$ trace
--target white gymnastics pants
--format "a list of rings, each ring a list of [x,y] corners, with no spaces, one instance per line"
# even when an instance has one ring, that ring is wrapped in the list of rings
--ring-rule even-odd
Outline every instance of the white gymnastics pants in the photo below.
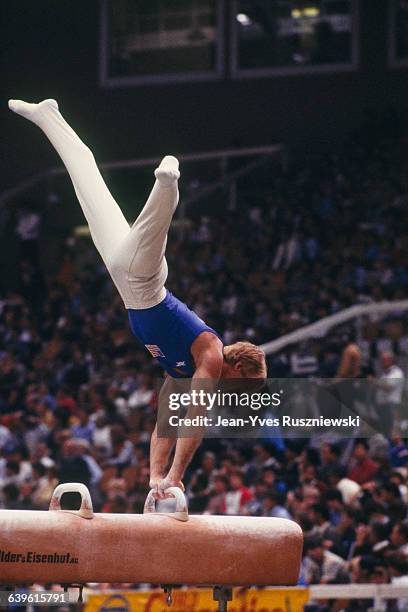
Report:
[[[62,117],[54,100],[47,100],[37,105],[33,105],[17,101],[10,101],[9,105],[11,109],[36,123],[44,132],[60,156],[70,176],[77,196],[89,226],[92,239],[104,262],[120,294],[127,309],[139,309],[152,307],[160,303],[166,295],[164,287],[168,271],[165,255],[167,236],[172,217],[178,204],[178,161],[172,156],[165,157],[155,172],[156,180],[150,196],[134,224],[130,227],[116,202],[109,191],[97,167],[92,153]]]

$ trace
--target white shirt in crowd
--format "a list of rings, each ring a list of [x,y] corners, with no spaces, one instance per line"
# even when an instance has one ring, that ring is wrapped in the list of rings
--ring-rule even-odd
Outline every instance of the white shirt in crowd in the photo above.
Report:
[[[361,491],[360,485],[354,481],[348,478],[343,478],[337,483],[336,487],[341,493],[343,500],[344,504],[351,504],[357,497]]]
[[[385,383],[389,389],[385,389],[379,388],[378,393],[377,400],[379,404],[399,404],[401,403],[404,386],[404,374],[400,367],[396,365],[392,365],[389,369],[380,376],[379,381]]]

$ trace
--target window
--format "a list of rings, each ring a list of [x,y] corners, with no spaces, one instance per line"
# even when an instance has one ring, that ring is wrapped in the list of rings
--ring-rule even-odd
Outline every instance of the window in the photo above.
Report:
[[[218,0],[102,0],[101,25],[101,83],[110,86],[120,85],[171,82],[185,80],[199,80],[215,78],[222,76],[223,60],[222,55],[223,43],[223,2]]]
[[[408,64],[408,0],[391,0],[390,8],[389,31],[389,62],[392,67],[407,66]]]
[[[289,74],[295,72],[317,72],[357,68],[357,0],[265,0],[235,0],[232,18],[232,32],[231,71],[234,76],[258,76],[276,74]]]

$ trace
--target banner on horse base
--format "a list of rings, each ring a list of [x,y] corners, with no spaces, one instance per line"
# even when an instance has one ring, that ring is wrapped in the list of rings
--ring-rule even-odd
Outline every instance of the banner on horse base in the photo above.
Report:
[[[136,591],[120,591],[108,593],[92,593],[88,595],[85,612],[129,612],[137,610],[139,612],[216,612],[218,604],[213,599],[212,590],[196,589],[174,590],[172,594],[172,607],[167,607],[167,596],[161,591],[140,592]],[[234,589],[233,599],[228,605],[229,612],[303,612],[304,606],[309,600],[308,590],[304,588],[281,588],[277,589]]]

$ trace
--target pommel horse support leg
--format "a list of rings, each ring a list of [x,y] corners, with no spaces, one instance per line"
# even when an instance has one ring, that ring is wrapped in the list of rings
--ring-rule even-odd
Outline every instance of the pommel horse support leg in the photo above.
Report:
[[[220,603],[220,610],[226,610],[230,587],[263,585],[288,586],[297,584],[303,540],[301,529],[295,522],[284,519],[234,516],[189,516],[184,495],[179,488],[169,488],[168,493],[176,498],[176,510],[172,513],[156,513],[153,492],[148,495],[143,514],[114,514],[94,513],[89,492],[85,486],[77,483],[58,485],[52,496],[49,511],[0,510],[0,579],[3,584],[59,583],[64,584],[83,584],[88,582],[149,583],[167,585],[216,586],[215,596]],[[80,510],[62,510],[60,502],[63,493],[76,492],[81,496]]]

